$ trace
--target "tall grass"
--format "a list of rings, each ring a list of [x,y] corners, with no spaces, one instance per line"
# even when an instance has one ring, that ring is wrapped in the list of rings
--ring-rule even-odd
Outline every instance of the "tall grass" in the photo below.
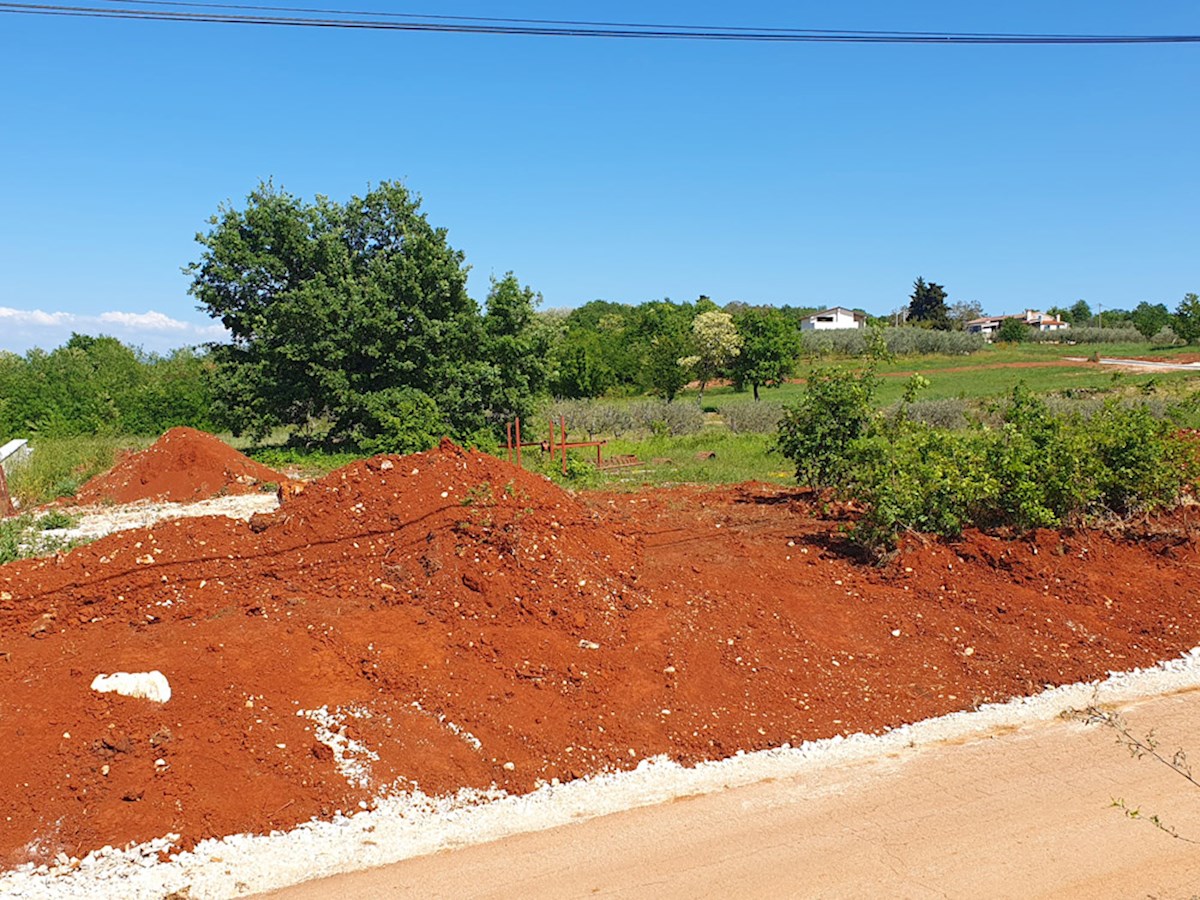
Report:
[[[73,496],[82,484],[94,476],[111,468],[120,452],[131,449],[141,449],[149,444],[149,439],[129,436],[74,436],[70,437],[37,437],[30,444],[32,452],[28,459],[14,465],[8,476],[9,491],[22,507],[27,508],[50,502],[58,498]]]

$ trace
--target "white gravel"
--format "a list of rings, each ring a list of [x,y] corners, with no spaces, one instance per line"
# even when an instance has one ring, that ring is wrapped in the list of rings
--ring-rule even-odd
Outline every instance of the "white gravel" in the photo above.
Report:
[[[62,860],[53,867],[26,867],[0,875],[0,895],[40,900],[160,898],[178,890],[194,900],[236,897],[275,889],[310,879],[394,862],[445,849],[563,825],[624,810],[775,778],[784,778],[952,740],[981,737],[997,729],[1050,720],[1066,711],[1096,704],[1117,704],[1200,686],[1200,647],[1151,669],[1111,675],[1107,680],[1049,689],[1038,695],[928,720],[877,736],[859,734],[747,754],[686,769],[663,758],[643,760],[634,771],[599,775],[562,785],[546,785],[525,796],[508,796],[501,792],[462,791],[453,796],[432,798],[416,792],[381,798],[371,810],[338,815],[331,821],[305,823],[289,832],[258,836],[240,835],[202,842],[192,852],[174,854],[166,863],[156,862],[158,852],[169,848],[175,835],[126,849],[103,848],[80,860]]]
[[[162,520],[219,515],[237,519],[247,519],[256,513],[274,511],[279,504],[275,493],[255,493],[220,497],[193,503],[144,502],[111,507],[97,506],[64,509],[70,514],[79,516],[78,522],[72,528],[47,530],[42,533],[44,537],[66,541],[89,541],[120,531],[148,527]]]

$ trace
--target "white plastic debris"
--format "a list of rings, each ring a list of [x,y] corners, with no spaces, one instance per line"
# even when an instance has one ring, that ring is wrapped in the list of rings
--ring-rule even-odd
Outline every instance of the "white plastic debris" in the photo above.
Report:
[[[135,673],[119,672],[108,675],[104,674],[97,675],[91,684],[91,689],[103,693],[114,692],[122,696],[145,699],[159,703],[165,703],[171,698],[171,688],[165,676],[160,671],[154,670],[149,672]]]

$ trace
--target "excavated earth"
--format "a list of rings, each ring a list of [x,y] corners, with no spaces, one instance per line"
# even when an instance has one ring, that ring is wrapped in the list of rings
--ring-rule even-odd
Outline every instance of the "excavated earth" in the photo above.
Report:
[[[124,504],[143,501],[192,502],[222,496],[257,492],[266,484],[279,484],[286,480],[284,476],[238,452],[214,436],[186,427],[177,427],[168,431],[146,451],[128,453],[110,470],[86,482],[75,495],[74,502],[80,505],[103,504]]]
[[[104,538],[65,555],[0,566],[0,869],[175,834],[185,849],[204,837],[285,829],[418,787],[429,795],[494,785],[521,794],[544,782],[627,768],[659,753],[686,763],[845,733],[870,732],[1155,662],[1200,643],[1194,579],[1200,557],[1189,508],[1125,534],[1040,532],[1017,539],[972,533],[953,543],[913,540],[884,568],[847,555],[840,516],[828,513],[804,491],[760,484],[574,495],[507,463],[445,443],[429,453],[360,461],[311,484],[272,513],[241,521],[217,517],[174,520]],[[165,705],[89,690],[97,673],[164,672],[174,693]]]

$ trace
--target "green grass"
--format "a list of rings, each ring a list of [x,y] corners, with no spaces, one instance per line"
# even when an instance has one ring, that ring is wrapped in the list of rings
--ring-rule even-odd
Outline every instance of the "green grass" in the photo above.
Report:
[[[30,441],[32,452],[28,459],[14,466],[8,478],[10,493],[25,508],[47,503],[61,497],[72,497],[82,484],[92,477],[111,468],[119,452],[130,449],[141,449],[149,445],[152,439],[132,436],[78,436],[57,438],[36,437]]]
[[[642,462],[640,466],[599,471],[594,467],[595,451],[591,448],[569,451],[570,475],[564,479],[558,459],[552,467],[539,451],[526,451],[523,457],[524,468],[547,475],[557,482],[573,488],[634,489],[646,484],[657,485],[681,483],[721,484],[755,480],[783,483],[791,483],[794,472],[792,464],[779,454],[770,451],[772,435],[733,434],[721,426],[709,427],[699,434],[672,437],[656,437],[611,440],[603,449],[605,459],[633,454]],[[714,452],[716,457],[700,460],[695,456],[702,451]]]
[[[60,527],[56,525],[48,526],[43,524],[44,518],[36,518],[30,514],[21,515],[0,520],[0,565],[20,559],[45,555],[67,550],[80,543],[42,534],[49,527]]]
[[[296,447],[261,446],[246,448],[243,452],[260,463],[279,471],[291,470],[306,478],[317,478],[322,477],[332,471],[364,457],[363,454],[344,452],[332,452],[319,449],[304,449]]]
[[[877,370],[884,379],[876,398],[879,406],[887,406],[897,401],[903,391],[908,374],[918,372],[930,381],[930,386],[919,395],[921,399],[961,398],[976,399],[1007,394],[1020,382],[1036,393],[1086,389],[1104,389],[1127,386],[1136,387],[1152,383],[1164,385],[1194,383],[1200,387],[1200,371],[1150,371],[1139,373],[1118,370],[1108,366],[1070,364],[1044,365],[1068,357],[1089,357],[1095,350],[1105,357],[1133,356],[1170,358],[1197,349],[1184,347],[1153,350],[1149,344],[1087,345],[1018,344],[989,346],[971,355],[905,356],[880,364]],[[705,391],[704,406],[719,411],[725,404],[744,401],[752,397],[749,392],[736,392],[730,387],[717,387]],[[804,390],[803,384],[791,383],[760,391],[762,399],[785,403],[795,401]],[[839,364],[854,367],[863,366],[863,360],[857,359],[819,360],[816,365]],[[677,402],[695,400],[696,392],[688,391],[681,394]],[[1012,363],[1039,363],[1043,365],[1011,368]],[[797,372],[801,378],[811,367],[803,363]]]

